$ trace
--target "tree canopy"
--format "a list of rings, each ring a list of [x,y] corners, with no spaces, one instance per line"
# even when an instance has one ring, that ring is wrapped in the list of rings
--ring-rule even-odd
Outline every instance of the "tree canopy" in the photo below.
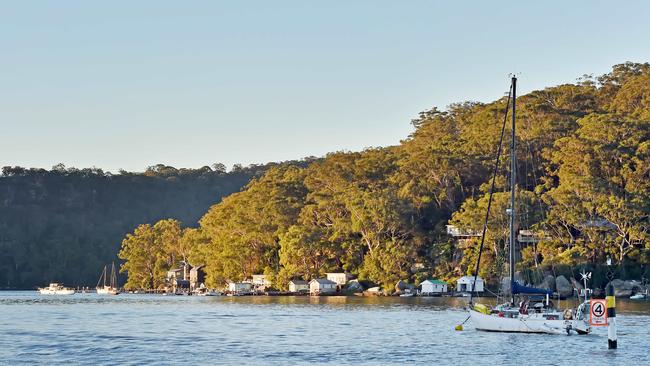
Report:
[[[30,262],[29,268],[51,268],[53,263],[78,263],[88,247],[86,239],[104,237],[76,235],[102,229],[91,216],[109,210],[123,235],[144,222],[123,239],[120,257],[125,260],[121,269],[129,274],[129,286],[155,288],[161,272],[185,260],[205,266],[209,286],[220,286],[229,280],[241,280],[257,273],[267,273],[281,289],[293,278],[314,278],[330,271],[346,271],[391,290],[400,279],[417,280],[434,275],[449,280],[472,272],[477,250],[476,239],[457,241],[446,234],[446,225],[453,225],[462,231],[475,232],[482,228],[490,178],[506,106],[506,97],[490,103],[466,102],[454,104],[443,110],[431,108],[412,121],[414,132],[398,145],[355,152],[338,152],[300,164],[275,164],[257,176],[240,167],[226,174],[223,165],[208,169],[196,179],[207,184],[189,200],[202,200],[203,216],[186,209],[183,181],[183,170],[157,165],[141,175],[102,176],[98,181],[131,181],[129,187],[142,187],[138,194],[151,199],[133,199],[126,188],[108,193],[89,187],[80,201],[69,184],[59,182],[56,210],[49,212],[14,203],[19,191],[26,203],[42,199],[42,178],[37,171],[24,178],[20,169],[8,168],[2,179],[28,186],[3,197],[24,221],[11,226],[12,217],[4,216],[4,224],[23,234],[0,237],[3,248],[12,247],[11,257],[3,256],[4,266]],[[650,244],[648,236],[650,203],[650,64],[627,63],[614,66],[610,73],[597,77],[586,76],[576,82],[533,91],[518,98],[517,191],[519,228],[529,230],[539,239],[521,249],[522,264],[544,267],[561,264],[600,263],[609,255],[619,262],[647,263]],[[505,144],[486,241],[487,252],[481,274],[489,279],[497,278],[502,270],[506,239],[508,144]],[[242,189],[216,189],[218,178],[232,174],[253,179]],[[41,246],[50,264],[29,260],[32,233],[38,233],[36,243],[48,242],[49,238],[66,238]],[[64,207],[74,211],[78,205],[94,207],[70,222],[52,214]],[[59,167],[44,175],[54,180],[76,173],[94,179],[98,173],[74,171]],[[96,239],[105,259],[113,248]],[[19,246],[10,241],[17,236],[23,240]],[[78,251],[60,250],[61,243]],[[153,210],[160,205],[178,210]],[[161,193],[155,187],[174,187]],[[22,276],[29,272],[11,269]]]

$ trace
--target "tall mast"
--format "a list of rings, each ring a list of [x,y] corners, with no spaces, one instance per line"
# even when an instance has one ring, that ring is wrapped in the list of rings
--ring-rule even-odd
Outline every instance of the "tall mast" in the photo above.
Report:
[[[111,275],[110,282],[110,286],[113,288],[117,287],[116,286],[116,280],[115,269],[114,262],[112,262]]]
[[[510,181],[511,195],[510,205],[509,248],[510,285],[511,293],[511,305],[515,303],[514,285],[515,281],[515,216],[516,218],[515,209],[516,173],[516,139],[515,135],[516,121],[516,83],[517,79],[514,75],[512,78],[512,114],[511,159],[511,183]]]

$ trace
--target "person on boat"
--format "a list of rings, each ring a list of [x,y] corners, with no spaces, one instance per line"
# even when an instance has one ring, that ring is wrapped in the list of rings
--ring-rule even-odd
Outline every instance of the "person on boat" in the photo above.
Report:
[[[528,297],[524,297],[524,299],[520,302],[519,313],[522,314],[528,314],[528,307],[529,301]]]

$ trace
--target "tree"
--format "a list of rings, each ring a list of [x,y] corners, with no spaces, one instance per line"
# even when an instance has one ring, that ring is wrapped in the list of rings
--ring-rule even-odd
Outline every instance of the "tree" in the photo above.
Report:
[[[510,206],[510,192],[494,192],[493,199],[487,230],[485,234],[484,251],[482,255],[479,275],[489,279],[495,279],[501,277],[505,272],[504,264],[508,258],[509,232],[509,216],[506,211]],[[490,195],[486,193],[478,199],[469,199],[464,202],[460,209],[452,215],[450,222],[464,232],[482,234],[484,220]],[[518,189],[516,193],[515,210],[517,217],[517,229],[527,229],[532,227],[541,220],[542,213],[538,208],[538,199],[533,192]],[[464,274],[473,274],[480,246],[480,236],[472,239],[465,247],[461,248],[463,255],[460,265],[463,270]]]
[[[253,180],[244,191],[231,195],[221,203],[212,207],[200,220],[201,230],[209,239],[206,261],[206,272],[211,285],[223,284],[228,280],[241,280],[256,273],[268,272],[274,274],[279,272],[279,237],[296,219],[302,206],[306,191],[303,185],[303,170],[293,166],[279,166],[271,169],[262,178]]]
[[[553,218],[581,232],[595,226],[602,229],[614,229],[605,232],[605,247],[599,252],[601,259],[607,253],[614,255],[621,261],[629,254],[638,249],[637,243],[647,243],[648,236],[650,199],[648,178],[650,174],[648,167],[649,156],[650,121],[625,120],[610,114],[588,115],[579,121],[580,128],[575,135],[557,140],[558,150],[552,162],[558,167],[551,173],[559,182],[558,186],[550,190],[546,196],[548,202],[552,204]]]
[[[128,272],[128,280],[124,287],[128,289],[154,289],[161,285],[165,276],[162,268],[158,265],[160,256],[163,254],[163,248],[156,243],[156,234],[154,228],[148,224],[142,224],[137,227],[132,234],[127,234],[126,238],[122,241],[122,247],[117,257],[126,261],[121,265],[120,272]]]

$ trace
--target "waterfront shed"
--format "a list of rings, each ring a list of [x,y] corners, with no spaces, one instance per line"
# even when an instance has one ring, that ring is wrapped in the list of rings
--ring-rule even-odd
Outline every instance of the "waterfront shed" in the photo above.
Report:
[[[190,270],[190,276],[189,280],[190,284],[190,290],[193,290],[199,288],[205,281],[205,272],[202,265],[194,267]]]
[[[446,282],[435,279],[427,279],[421,283],[421,294],[424,295],[439,294],[448,292],[448,285]]]
[[[229,282],[228,285],[228,291],[232,293],[238,293],[236,294],[252,292],[251,291],[253,286],[253,284],[249,282]]]
[[[459,292],[468,292],[472,291],[472,286],[474,282],[474,276],[464,276],[457,280],[457,284],[456,291]],[[475,292],[484,292],[484,283],[483,278],[477,277],[475,288]]]
[[[309,282],[309,286],[310,294],[313,295],[328,294],[335,293],[337,289],[337,283],[333,281],[326,279],[314,279]]]
[[[289,282],[289,291],[294,293],[309,292],[310,288],[310,286],[308,282],[303,280],[293,280]]]

